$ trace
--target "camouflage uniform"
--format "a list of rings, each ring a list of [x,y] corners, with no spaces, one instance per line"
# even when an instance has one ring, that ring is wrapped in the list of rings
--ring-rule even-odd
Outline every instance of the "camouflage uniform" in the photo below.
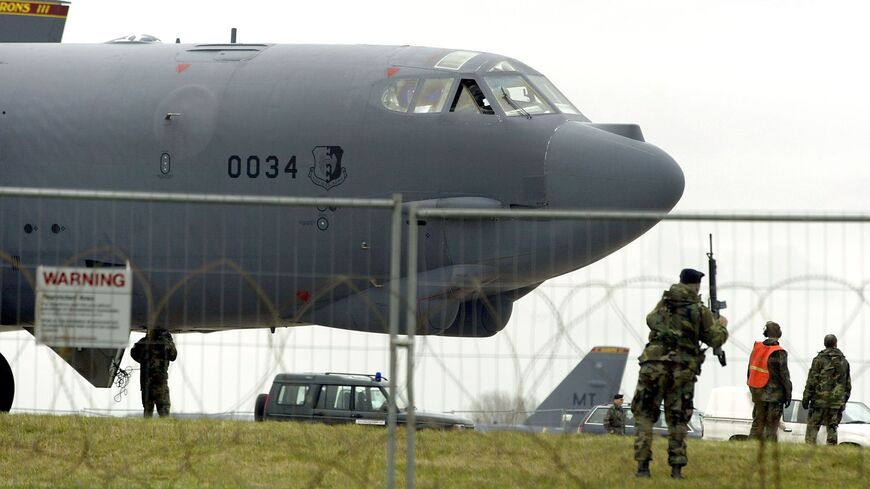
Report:
[[[763,437],[766,441],[778,442],[777,434],[784,406],[791,402],[792,394],[792,385],[787,363],[787,353],[784,349],[770,354],[768,361],[769,380],[767,386],[760,388],[750,387],[753,404],[753,421],[749,436],[753,439],[759,439]],[[777,338],[768,338],[762,343],[768,346],[780,344]]]
[[[152,417],[155,406],[160,417],[169,416],[170,406],[170,396],[168,384],[168,370],[170,362],[177,358],[177,351],[171,336],[167,330],[155,331],[153,341],[150,334],[139,340],[131,350],[131,357],[140,364],[140,386],[145,417]]]
[[[727,341],[728,332],[702,303],[699,295],[685,284],[673,284],[669,290],[664,292],[662,299],[647,317],[647,324],[650,329],[649,341],[639,359],[640,373],[631,408],[634,414],[637,433],[635,443],[635,460],[642,462],[651,460],[652,428],[660,416],[660,404],[664,401],[665,414],[668,427],[668,464],[675,467],[681,467],[687,464],[686,443],[687,425],[693,413],[694,386],[705,356],[699,341],[716,348]]]
[[[610,434],[625,435],[625,417],[622,408],[613,404],[606,412],[603,423],[605,430]]]
[[[842,416],[842,411],[851,394],[850,367],[842,352],[835,346],[822,351],[814,359],[808,377],[803,395],[804,404],[810,403],[805,439],[806,443],[815,445],[820,426],[826,426],[827,434],[827,445],[837,445],[837,428]]]

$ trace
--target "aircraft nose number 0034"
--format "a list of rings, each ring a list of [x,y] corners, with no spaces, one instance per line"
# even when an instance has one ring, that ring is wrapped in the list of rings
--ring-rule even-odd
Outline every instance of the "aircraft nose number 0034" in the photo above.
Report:
[[[276,155],[268,155],[263,161],[259,155],[249,155],[243,164],[243,157],[236,155],[230,155],[227,161],[227,173],[230,178],[236,179],[246,176],[250,178],[258,178],[262,175],[271,179],[277,178],[281,173],[289,174],[291,179],[297,179],[296,155],[292,155],[284,165]],[[339,185],[347,179],[347,170],[342,163],[344,150],[339,146],[316,146],[311,151],[314,164],[310,167],[308,176],[313,183],[327,190]]]

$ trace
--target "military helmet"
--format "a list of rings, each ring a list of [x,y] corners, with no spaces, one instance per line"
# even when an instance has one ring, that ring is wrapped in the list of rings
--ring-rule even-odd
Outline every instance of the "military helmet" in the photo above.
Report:
[[[764,336],[770,338],[781,338],[782,334],[781,328],[779,324],[772,321],[768,321],[765,325],[763,333]]]

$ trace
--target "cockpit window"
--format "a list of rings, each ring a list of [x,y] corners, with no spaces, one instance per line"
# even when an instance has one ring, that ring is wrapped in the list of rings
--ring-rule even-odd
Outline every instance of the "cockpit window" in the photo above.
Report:
[[[478,113],[480,112],[474,99],[467,87],[460,85],[459,90],[450,111],[452,112],[465,113]]]
[[[433,66],[436,68],[447,69],[457,71],[467,62],[479,54],[478,52],[464,51],[455,51],[446,55]]]
[[[539,75],[529,75],[528,77],[531,81],[549,100],[553,102],[559,111],[566,114],[581,114],[580,112],[546,77]]]
[[[416,113],[430,113],[441,112],[450,93],[450,88],[453,82],[454,78],[439,78],[435,79],[428,79],[424,80],[417,96],[413,112]]]
[[[550,114],[556,112],[522,76],[486,76],[485,80],[507,116],[527,116],[539,114]]]
[[[489,72],[514,72],[518,71],[509,61],[504,60],[497,63],[490,68]]]
[[[494,111],[476,81],[472,79],[462,79],[459,84],[457,91],[452,102],[450,112],[480,113],[485,114],[494,114]]]
[[[415,92],[418,83],[418,79],[396,79],[391,82],[385,91],[382,97],[382,102],[384,107],[392,111],[401,112],[407,112],[409,108]]]

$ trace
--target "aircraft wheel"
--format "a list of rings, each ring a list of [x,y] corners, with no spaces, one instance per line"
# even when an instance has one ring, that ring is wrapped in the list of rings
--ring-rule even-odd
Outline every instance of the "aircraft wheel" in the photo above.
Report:
[[[13,373],[8,362],[2,354],[0,354],[0,412],[9,412],[11,408],[14,397],[14,380]]]
[[[256,399],[255,403],[254,416],[255,421],[264,421],[265,415],[266,402],[268,395],[266,394],[259,394]]]

